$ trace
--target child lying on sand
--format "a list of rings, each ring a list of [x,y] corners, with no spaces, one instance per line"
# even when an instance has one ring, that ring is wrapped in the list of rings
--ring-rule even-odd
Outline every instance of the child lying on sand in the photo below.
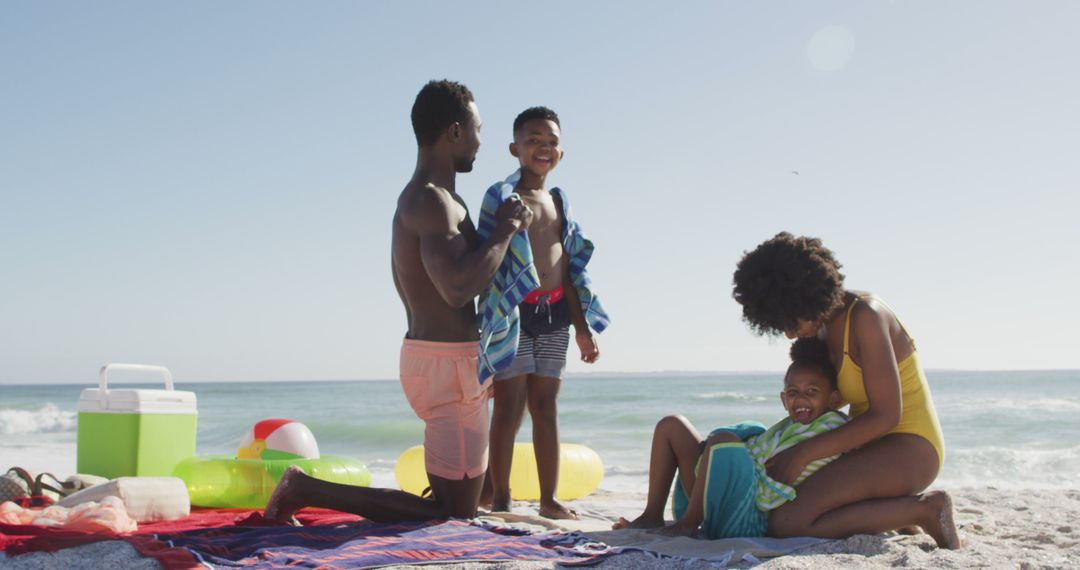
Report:
[[[766,535],[769,511],[795,498],[795,488],[769,478],[765,470],[766,462],[776,454],[814,436],[842,425],[848,418],[836,410],[842,403],[837,387],[836,374],[823,340],[802,337],[793,344],[790,353],[792,361],[785,375],[781,401],[789,416],[766,430],[761,423],[749,422],[716,428],[705,441],[684,416],[667,416],[659,422],[654,432],[650,463],[648,500],[644,512],[631,522],[622,517],[612,528],[656,528],[664,526],[663,511],[676,472],[680,482],[675,491],[673,506],[676,522],[658,531],[665,534],[695,536],[699,534],[709,539]],[[796,481],[796,485],[837,456],[811,462]]]

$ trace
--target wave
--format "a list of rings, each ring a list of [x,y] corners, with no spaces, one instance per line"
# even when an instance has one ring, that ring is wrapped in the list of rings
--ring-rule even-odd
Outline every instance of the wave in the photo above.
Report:
[[[699,400],[714,400],[744,402],[763,402],[771,399],[764,396],[739,392],[723,391],[721,392],[716,392],[693,394],[691,398]]]
[[[1041,448],[1025,448],[1021,449],[987,446],[967,449],[951,449],[947,452],[946,465],[935,486],[950,487],[994,487],[1008,489],[1038,488],[1047,489],[1076,488],[1076,474],[1080,469],[1080,446],[1053,449]]]
[[[60,410],[57,406],[51,403],[47,403],[37,410],[9,409],[11,408],[0,409],[0,435],[27,435],[44,433],[75,432],[77,424],[77,412]]]
[[[986,413],[990,412],[1013,411],[1062,412],[1075,412],[1080,411],[1080,400],[1073,398],[1040,398],[1032,399],[1010,398],[974,398],[960,401],[956,400],[941,402],[934,402],[940,411],[956,409],[969,413],[974,412]]]

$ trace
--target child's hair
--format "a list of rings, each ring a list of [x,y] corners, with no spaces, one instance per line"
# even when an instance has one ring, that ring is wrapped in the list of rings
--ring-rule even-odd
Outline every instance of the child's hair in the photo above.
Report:
[[[816,338],[800,338],[791,344],[790,357],[792,361],[791,368],[810,368],[821,372],[830,382],[831,387],[837,389],[837,371],[830,359],[828,346],[823,340]]]
[[[465,124],[472,119],[468,107],[469,103],[474,101],[473,93],[462,83],[445,80],[431,80],[418,93],[411,111],[411,120],[418,145],[424,147],[432,145],[455,122]]]
[[[536,106],[527,109],[519,114],[514,121],[513,126],[513,131],[515,134],[523,124],[531,120],[538,119],[550,120],[561,127],[558,115],[552,109],[542,106]]]

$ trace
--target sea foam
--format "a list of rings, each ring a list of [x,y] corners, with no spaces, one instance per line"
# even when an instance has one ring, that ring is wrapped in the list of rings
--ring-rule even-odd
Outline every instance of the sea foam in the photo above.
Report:
[[[35,410],[12,409],[8,408],[0,409],[0,435],[27,435],[43,433],[69,432],[75,430],[77,423],[77,414],[72,411],[60,410],[55,404],[48,403]]]

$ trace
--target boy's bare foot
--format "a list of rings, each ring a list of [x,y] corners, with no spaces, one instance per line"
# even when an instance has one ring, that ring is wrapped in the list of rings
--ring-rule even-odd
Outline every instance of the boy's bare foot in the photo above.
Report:
[[[271,496],[264,511],[264,519],[300,527],[299,523],[293,515],[304,506],[297,496],[301,479],[307,476],[299,466],[290,466],[285,472]]]
[[[925,522],[918,523],[935,541],[939,548],[954,550],[961,548],[962,544],[953,519],[953,504],[950,496],[945,491],[930,491],[922,495],[919,501],[925,504],[927,511]]]
[[[680,536],[693,537],[697,536],[698,531],[698,527],[689,527],[677,522],[672,524],[651,530],[649,532],[666,536]]]
[[[643,514],[632,521],[622,517],[612,525],[612,530],[627,529],[650,529],[664,526],[664,522],[662,517],[654,517]]]
[[[546,504],[542,502],[538,511],[539,515],[546,518],[560,520],[579,520],[579,516],[576,511],[555,500],[550,503]]]

